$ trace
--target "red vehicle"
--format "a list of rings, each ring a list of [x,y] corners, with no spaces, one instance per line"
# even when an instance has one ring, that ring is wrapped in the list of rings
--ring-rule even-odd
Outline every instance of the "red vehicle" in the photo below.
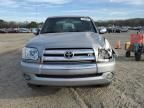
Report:
[[[131,34],[130,44],[128,45],[127,43],[126,48],[126,57],[130,57],[131,56],[131,52],[134,52],[135,56],[135,60],[138,61],[142,60],[141,59],[141,56],[144,52],[144,34],[142,33],[137,34],[139,33],[135,34]]]

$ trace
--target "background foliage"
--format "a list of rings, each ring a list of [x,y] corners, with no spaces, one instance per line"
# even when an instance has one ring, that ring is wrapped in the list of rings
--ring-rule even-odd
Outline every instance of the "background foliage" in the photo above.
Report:
[[[129,26],[133,27],[140,26],[144,26],[144,18],[137,18],[133,19],[121,20],[116,20],[102,21],[97,21],[95,22],[97,26],[104,26],[106,27],[114,25],[119,26]],[[7,22],[9,21],[0,20],[0,28],[19,28],[17,27],[22,28],[35,28],[39,27],[43,25],[43,22],[39,23],[38,23],[34,21],[30,22],[24,21],[26,22],[17,22],[11,21]]]

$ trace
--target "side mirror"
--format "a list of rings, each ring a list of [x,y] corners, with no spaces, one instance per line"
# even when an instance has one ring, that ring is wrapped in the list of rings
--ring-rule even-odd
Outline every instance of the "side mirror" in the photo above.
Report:
[[[101,28],[99,31],[100,34],[103,34],[107,32],[106,28]]]
[[[33,29],[33,34],[37,36],[38,34],[39,36],[40,30],[41,29],[35,29],[34,31]]]

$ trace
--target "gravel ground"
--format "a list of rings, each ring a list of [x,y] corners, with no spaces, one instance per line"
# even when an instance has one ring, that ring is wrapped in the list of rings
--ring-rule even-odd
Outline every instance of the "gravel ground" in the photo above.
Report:
[[[117,64],[116,68],[115,77],[111,85],[107,87],[85,87],[63,88],[52,88],[44,87],[38,88],[34,90],[28,87],[23,79],[20,67],[21,49],[28,40],[32,38],[32,34],[0,34],[0,108],[144,108],[144,59],[139,62],[135,62],[134,57],[129,58],[125,58],[124,43],[129,40],[129,37],[132,32],[127,33],[113,34],[105,34],[104,36],[110,41],[113,47],[117,40],[121,40],[122,49],[117,50],[119,56],[117,59]]]

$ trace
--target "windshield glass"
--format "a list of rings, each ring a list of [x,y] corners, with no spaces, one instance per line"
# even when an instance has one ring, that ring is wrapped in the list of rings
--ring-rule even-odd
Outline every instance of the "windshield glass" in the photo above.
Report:
[[[46,33],[53,33],[68,32],[96,32],[96,31],[92,22],[91,19],[87,18],[48,18],[43,27],[41,31],[41,34]]]

